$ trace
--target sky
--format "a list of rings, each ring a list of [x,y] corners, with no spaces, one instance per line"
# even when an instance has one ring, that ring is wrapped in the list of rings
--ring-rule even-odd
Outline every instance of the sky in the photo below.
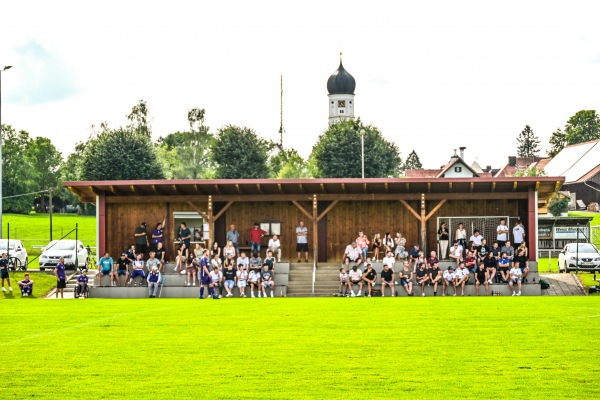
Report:
[[[51,139],[66,158],[77,142],[87,140],[93,126],[105,121],[112,127],[125,126],[127,113],[142,98],[149,106],[153,138],[188,129],[187,109],[204,107],[212,133],[228,123],[252,127],[261,137],[279,140],[280,77],[283,73],[283,146],[296,148],[305,158],[328,125],[327,78],[337,69],[342,51],[344,68],[356,78],[355,116],[379,128],[385,137],[398,145],[403,159],[415,149],[425,168],[437,168],[447,162],[457,147],[466,146],[465,160],[500,168],[510,155],[516,155],[516,137],[528,124],[539,137],[545,154],[550,135],[580,109],[600,109],[600,1],[377,1],[177,1],[31,1],[0,2],[0,66],[13,65],[11,70],[2,72],[2,123]],[[349,161],[361,162],[359,149]]]

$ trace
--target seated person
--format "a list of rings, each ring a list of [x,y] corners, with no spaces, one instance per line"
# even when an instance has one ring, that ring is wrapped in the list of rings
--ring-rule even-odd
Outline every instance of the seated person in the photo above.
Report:
[[[88,285],[89,279],[87,275],[87,269],[83,269],[81,273],[78,277],[77,280],[77,284],[75,292],[75,297],[79,297],[83,296],[88,289]]]
[[[410,265],[409,261],[404,261],[403,266],[399,273],[400,283],[405,289],[408,296],[414,296],[413,289],[413,281],[412,283],[413,275],[413,271]]]
[[[236,273],[236,272],[233,267],[233,265],[229,265],[223,269],[223,273],[224,285],[226,292],[227,292],[226,297],[232,297],[233,295],[232,291],[235,285]]]
[[[465,267],[469,272],[475,274],[477,268],[476,259],[473,252],[468,250],[467,255],[467,256],[464,261]]]
[[[409,255],[410,264],[412,265],[413,269],[413,271],[416,270],[417,265],[419,257],[422,253],[420,249],[420,245],[418,244],[414,244],[413,248],[410,250]]]
[[[267,296],[266,292],[266,288],[270,288],[271,290],[270,296],[274,298],[274,283],[272,273],[269,269],[269,266],[265,264],[262,271],[261,278],[261,283],[263,295],[264,298],[268,297]]]
[[[142,285],[145,278],[144,267],[143,254],[139,253],[141,254],[137,254],[136,259],[133,263],[133,267],[129,282],[129,286],[131,286],[133,282],[133,281],[137,276],[141,276],[141,280],[140,285]]]
[[[146,267],[149,273],[156,266],[159,272],[161,268],[161,264],[159,260],[155,257],[156,253],[156,252],[151,250],[149,254],[149,258],[146,262]]]
[[[367,268],[365,272],[362,277],[363,281],[366,282],[368,289],[368,297],[371,297],[372,289],[373,287],[376,283],[377,277],[377,273],[372,267],[371,263],[367,263]]]
[[[452,266],[449,266],[447,270],[443,272],[443,296],[447,295],[446,294],[446,286],[450,286],[453,287],[454,291],[454,296],[456,296],[456,275]]]
[[[21,290],[22,296],[23,297],[27,297],[32,294],[32,290],[34,281],[30,279],[30,274],[26,273],[23,280],[17,282]]]
[[[359,298],[362,294],[362,290],[363,284],[362,276],[363,272],[358,269],[358,265],[354,265],[350,271],[349,272],[349,276],[350,280],[349,284],[351,292],[351,297],[359,296]],[[357,295],[356,296],[353,290],[353,285],[356,284],[359,286],[359,290]]]
[[[242,264],[245,270],[248,270],[249,268],[249,260],[245,252],[241,252],[240,256],[237,258],[236,263],[238,265]]]
[[[470,275],[469,271],[465,266],[465,262],[460,262],[459,267],[456,272],[456,280],[455,285],[456,287],[460,286],[461,288],[461,296],[464,296],[464,288],[469,279]]]
[[[348,295],[348,291],[352,289],[350,285],[349,278],[348,274],[344,268],[340,268],[340,272],[339,277],[340,280],[339,293],[340,296],[344,296]]]
[[[381,278],[381,289],[382,297],[385,297],[385,287],[388,286],[390,287],[391,295],[393,297],[395,296],[394,287],[394,273],[392,269],[386,264],[384,262],[383,269],[380,274]]]
[[[148,286],[149,298],[155,298],[158,291],[159,284],[161,283],[161,274],[159,270],[160,265],[155,265],[149,269],[148,277],[147,278]]]
[[[480,263],[485,259],[487,255],[490,251],[490,249],[487,243],[486,239],[482,239],[482,244],[481,246],[475,255],[477,259],[477,262]]]
[[[98,269],[97,277],[98,285],[102,287],[102,276],[109,276],[109,285],[112,285],[113,273],[113,267],[114,261],[107,251],[104,254],[97,263]]]
[[[248,276],[248,272],[244,269],[244,267],[241,263],[238,267],[238,271],[236,272],[236,276],[237,286],[240,292],[240,297],[246,297],[245,293],[245,289],[247,285]]]
[[[218,254],[219,253],[215,253],[214,255],[213,253],[213,257],[210,262],[212,267],[216,267],[215,266],[220,270],[223,268],[222,262]]]
[[[164,274],[164,269],[166,253],[162,242],[159,242],[156,244],[155,257],[160,263],[160,267],[159,271]]]
[[[471,252],[472,250],[475,257],[480,250],[482,245],[483,239],[478,229],[473,230],[473,234],[470,238],[471,246]]]
[[[502,252],[500,257],[498,261],[498,270],[500,273],[501,279],[504,283],[508,282],[509,278],[509,273],[511,262],[506,253]]]
[[[501,247],[501,253],[506,253],[506,255],[510,261],[510,266],[512,266],[515,253],[514,249],[509,240],[507,240],[504,246]]]
[[[426,268],[427,269],[431,268],[434,264],[438,263],[439,265],[439,260],[435,251],[431,251],[430,253],[430,257],[427,259],[427,263]]]
[[[120,258],[116,261],[117,266],[116,275],[113,271],[113,286],[122,286],[127,283],[130,274],[129,271],[129,267],[131,263],[126,253],[122,253]],[[124,282],[121,282],[121,276],[124,276]]]
[[[491,285],[496,278],[497,270],[496,265],[497,267],[497,261],[495,257],[494,256],[493,252],[490,251],[487,255],[483,260],[483,264],[484,264],[488,277],[488,283]]]
[[[248,273],[250,283],[251,295],[252,298],[255,298],[254,293],[254,289],[256,286],[257,291],[257,295],[260,299],[261,295],[260,280],[260,271],[258,271],[253,269]]]
[[[383,263],[384,265],[388,265],[389,268],[394,274],[395,270],[395,264],[396,260],[394,256],[392,251],[391,250],[387,252],[385,257],[383,259]]]
[[[346,247],[343,258],[346,268],[349,268],[350,261],[355,265],[359,266],[363,261],[362,257],[362,253],[360,249],[357,245],[355,241]]]
[[[514,259],[514,266],[520,268],[520,269],[522,273],[522,280],[525,281],[527,276],[529,272],[529,263],[526,255],[525,254],[525,250],[521,249],[517,252],[517,255]]]
[[[485,295],[488,296],[489,284],[488,279],[488,275],[484,264],[480,263],[475,275],[476,295],[477,296],[479,296],[479,288],[482,283],[485,287]]]
[[[500,257],[501,255],[501,250],[498,244],[498,242],[494,242],[490,250],[497,261]]]
[[[425,285],[429,282],[429,278],[430,279],[428,270],[424,267],[427,265],[423,262],[424,263],[420,263],[417,269],[415,274],[416,276],[416,282],[421,288],[422,297],[423,296],[425,296],[424,289]]]
[[[201,266],[200,268],[201,257],[194,257],[193,253],[190,253],[185,263],[185,270],[187,277],[186,282],[187,286],[196,286],[196,280],[199,270],[200,272]]]
[[[522,273],[520,268],[516,265],[510,269],[509,285],[512,291],[512,296],[521,296],[522,282]],[[518,293],[516,293],[514,288],[514,284],[518,284]]]
[[[433,292],[434,296],[437,296],[437,290],[438,284],[442,282],[442,278],[443,279],[441,270],[439,268],[439,262],[435,262],[429,269],[429,273],[430,281],[429,279],[430,285],[433,285]]]
[[[214,288],[215,292],[216,292],[217,288],[219,292],[218,298],[222,298],[223,286],[223,275],[218,266],[213,266],[213,268],[211,272],[210,273],[211,281],[210,286]]]
[[[261,269],[263,264],[262,261],[261,257],[257,254],[259,253],[253,253],[251,258],[249,260],[249,268],[254,269]]]
[[[462,261],[463,254],[463,250],[462,246],[457,242],[459,241],[454,241],[453,245],[449,250],[449,255],[450,259],[455,261],[457,265]]]
[[[266,257],[263,262],[263,266],[265,263],[269,268],[269,272],[270,270],[273,277],[275,273],[274,269],[276,264],[276,259],[273,254],[273,250],[268,250],[267,253]]]

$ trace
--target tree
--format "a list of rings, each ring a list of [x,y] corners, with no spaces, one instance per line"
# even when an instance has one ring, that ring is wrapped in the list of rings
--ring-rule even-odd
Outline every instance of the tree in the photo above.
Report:
[[[295,149],[287,149],[283,148],[275,155],[269,159],[269,166],[271,171],[270,175],[274,178],[305,178],[310,177],[305,160],[301,157]]]
[[[27,150],[30,140],[28,132],[22,130],[17,132],[11,125],[2,125],[2,141],[3,145],[2,154],[2,191],[1,196],[10,198],[4,199],[2,203],[2,211],[23,214],[27,214],[31,211],[33,202],[33,195],[25,195],[35,191],[35,171],[34,166],[28,154]]]
[[[38,137],[29,141],[27,148],[27,154],[31,161],[34,171],[34,187],[35,191],[40,191],[50,189],[57,189],[59,186],[60,174],[59,169],[63,162],[61,154],[51,142],[50,139],[43,137]],[[46,204],[45,200],[49,196],[46,194],[40,196],[42,205]]]
[[[521,132],[517,138],[517,156],[522,157],[538,157],[541,149],[539,144],[541,143],[539,139],[534,133],[531,129],[529,125],[526,125],[522,132]]]
[[[410,169],[422,169],[422,164],[416,152],[413,150],[408,156],[403,166],[404,171],[405,170]]]
[[[252,129],[245,127],[240,127],[233,125],[226,125],[218,130],[215,140],[212,142],[210,147],[212,160],[216,165],[215,174],[217,178],[226,179],[255,178],[267,178],[269,174],[269,169],[267,165],[267,153],[270,147],[267,141],[258,137]]]
[[[111,180],[164,179],[164,174],[160,164],[157,159],[155,149],[150,140],[145,134],[127,129],[119,128],[114,130],[106,129],[97,136],[88,140],[83,151],[81,165],[81,178],[85,180]]]
[[[519,177],[526,177],[543,176],[547,176],[547,175],[544,169],[539,169],[534,165],[531,166],[523,170],[517,171],[514,176]]]
[[[600,139],[600,117],[597,115],[595,110],[581,110],[571,117],[567,122],[565,128],[565,134],[568,145],[580,143],[593,140]]]
[[[385,177],[398,175],[401,165],[401,160],[398,147],[393,143],[386,140],[378,129],[371,125],[365,126],[357,119],[338,122],[328,127],[318,139],[309,158],[309,164],[312,168],[316,167],[315,176],[327,178],[354,178],[361,177],[361,129],[364,129],[365,177]]]
[[[559,128],[554,132],[553,132],[549,140],[550,148],[547,152],[549,157],[555,157],[567,144],[567,138],[565,133]]]
[[[133,106],[131,112],[126,116],[129,121],[128,128],[133,131],[141,134],[151,139],[151,128],[148,121],[148,111],[147,104],[145,100],[139,100],[137,104]]]

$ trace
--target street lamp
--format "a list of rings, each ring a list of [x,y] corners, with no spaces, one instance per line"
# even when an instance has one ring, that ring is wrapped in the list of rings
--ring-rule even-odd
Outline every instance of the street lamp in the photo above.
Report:
[[[5,66],[4,68],[0,70],[0,240],[2,237],[2,196],[2,160],[2,133],[1,112],[1,72],[5,71],[13,67],[11,66]]]
[[[364,140],[365,130],[361,128],[360,132],[361,136],[361,152],[362,170],[362,177],[364,180],[365,176],[364,159]]]

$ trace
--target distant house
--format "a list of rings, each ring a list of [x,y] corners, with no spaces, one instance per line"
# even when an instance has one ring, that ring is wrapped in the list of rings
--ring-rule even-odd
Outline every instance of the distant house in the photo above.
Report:
[[[525,171],[530,168],[535,166],[536,170],[544,170],[545,172],[545,167],[550,160],[550,158],[544,157],[526,157],[508,156],[508,162],[494,174],[494,177],[505,177],[516,176],[520,172]]]
[[[592,202],[600,203],[600,140],[591,141],[567,146],[548,162],[544,169],[548,176],[565,176],[565,181],[561,190],[570,192],[573,206],[576,200],[582,201],[586,205]]]
[[[456,153],[450,158],[449,162],[438,169],[410,169],[405,171],[406,178],[475,178],[484,177],[488,178],[492,177],[491,168],[487,167],[484,171],[475,160],[470,166],[464,159],[464,153],[465,147],[460,147],[460,156]]]

